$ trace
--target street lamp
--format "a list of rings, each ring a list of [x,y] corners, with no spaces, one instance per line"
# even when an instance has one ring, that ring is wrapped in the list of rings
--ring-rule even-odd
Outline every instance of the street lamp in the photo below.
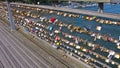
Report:
[[[9,18],[11,29],[11,31],[15,30],[14,21],[12,17],[12,13],[10,8],[10,4],[11,0],[7,0],[7,6]]]

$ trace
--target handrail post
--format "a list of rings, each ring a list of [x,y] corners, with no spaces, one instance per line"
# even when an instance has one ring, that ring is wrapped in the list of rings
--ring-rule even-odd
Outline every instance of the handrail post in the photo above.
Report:
[[[7,6],[9,18],[11,29],[11,31],[14,31],[15,30],[14,21],[12,17],[12,13],[10,7],[10,2],[7,0]]]

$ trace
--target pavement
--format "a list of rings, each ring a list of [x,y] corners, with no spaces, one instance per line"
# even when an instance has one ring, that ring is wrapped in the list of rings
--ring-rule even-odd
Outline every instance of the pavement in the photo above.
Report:
[[[29,33],[24,33],[22,29],[21,29],[18,31],[14,30],[16,31],[10,31],[10,29],[9,25],[5,24],[5,22],[1,20],[0,21],[0,68],[87,68],[90,66],[85,66],[85,63],[82,63],[82,64],[75,60],[69,57],[68,58],[64,58],[62,54],[62,52],[60,52],[50,46],[50,44],[49,44],[45,41],[41,40],[37,38],[33,38]]]

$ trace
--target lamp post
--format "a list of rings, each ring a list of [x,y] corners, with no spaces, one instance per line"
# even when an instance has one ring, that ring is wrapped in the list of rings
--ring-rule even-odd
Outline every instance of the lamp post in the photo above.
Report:
[[[15,30],[14,21],[12,17],[12,13],[10,7],[10,0],[7,0],[7,6],[9,18],[11,29],[11,31],[14,31]]]

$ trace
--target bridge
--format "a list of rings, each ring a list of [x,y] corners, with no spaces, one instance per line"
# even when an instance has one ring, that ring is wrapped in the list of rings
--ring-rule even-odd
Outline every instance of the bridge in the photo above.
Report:
[[[113,15],[106,13],[99,13],[92,11],[87,11],[83,10],[73,9],[68,8],[67,10],[67,8],[59,7],[48,6],[40,5],[33,5],[27,4],[15,3],[11,3],[11,8],[15,10],[13,13],[15,12],[17,13],[12,15],[15,15],[15,18],[17,20],[16,22],[19,20],[17,19],[16,18],[19,18],[19,16],[23,15],[23,17],[27,18],[27,16],[22,14],[18,15],[20,14],[16,12],[17,10],[24,11],[26,11],[21,13],[25,13],[29,11],[30,10],[35,10],[33,11],[40,10],[37,12],[41,12],[43,15],[42,11],[43,12],[49,13],[45,11],[48,10],[50,10],[50,14],[52,10],[53,13],[61,12],[61,11],[65,12],[64,15],[64,17],[66,13],[67,14],[66,12],[69,12],[78,14],[82,15],[85,14],[90,15],[90,14],[94,16],[106,17],[109,18],[107,17],[112,18],[114,17],[114,19],[118,19],[119,18],[120,20],[120,16],[116,15],[113,14]],[[97,56],[101,56],[99,58],[105,59],[106,61],[106,56],[104,58],[104,54],[103,56],[98,54],[100,53],[99,52],[95,52],[94,50],[94,52],[91,50],[90,49],[88,54],[87,52],[87,55],[85,55],[80,52],[80,54],[81,54],[85,57],[90,58],[90,56],[86,56],[89,54],[93,55],[91,54],[93,54]],[[102,63],[100,62],[95,60],[95,62],[99,63],[99,64],[108,68],[111,68],[107,66],[108,65],[103,64],[104,62],[102,61],[103,63]],[[86,48],[85,50],[81,50],[83,51],[87,51],[86,49],[87,49],[88,45],[87,47],[88,43],[87,45],[86,43],[86,39],[84,43],[84,41],[81,43],[85,44],[84,47],[86,47]],[[63,37],[67,36],[68,33],[64,32],[61,32],[61,34]],[[43,24],[45,25],[42,26],[46,25],[50,25],[49,24],[45,24],[46,23],[47,21],[47,20],[44,22],[40,21],[40,23],[45,23]],[[68,52],[68,54],[70,54],[71,56],[71,54],[76,57],[76,55],[73,54],[73,51],[72,53]],[[112,64],[117,65],[119,64],[119,60],[118,63],[115,62]],[[31,15],[33,14],[30,15],[33,19],[38,19],[32,16]],[[38,18],[39,20],[39,17],[45,16],[40,14],[40,16],[38,16]],[[67,30],[68,28],[66,25],[66,23],[65,26],[62,27],[65,27]],[[62,18],[61,16],[59,19],[59,21],[63,21],[61,20],[60,19]],[[46,36],[51,37],[48,35],[49,33],[44,36]],[[43,30],[44,31],[49,28],[46,28]],[[63,43],[67,41],[64,41],[64,38],[62,42],[63,42]],[[65,49],[67,45],[64,45],[61,47],[65,46]],[[42,28],[40,27],[44,28],[44,27],[40,26],[39,28]],[[112,29],[110,25],[110,31]],[[100,47],[100,49],[104,50],[103,49],[103,48]],[[82,59],[77,57],[78,59],[82,60]],[[69,18],[67,21],[70,20]],[[89,36],[91,37],[90,33]],[[101,39],[104,41],[106,40]],[[58,26],[57,23],[56,26]],[[119,30],[120,29],[116,30],[119,31]],[[0,32],[0,33],[4,33],[2,32]],[[42,32],[40,33],[44,34]],[[113,34],[111,33],[110,33],[111,35]],[[34,13],[36,12],[31,12]],[[50,31],[45,31],[48,32]],[[71,36],[73,35],[68,35]],[[110,44],[112,43],[111,41]],[[67,44],[70,45],[72,44]],[[38,13],[37,15],[39,15]],[[22,20],[24,20],[23,18]],[[41,18],[40,20],[42,20]],[[3,31],[2,29],[1,31]],[[108,33],[107,31],[106,33]],[[22,38],[21,36],[20,38]],[[41,38],[43,38],[42,36]],[[3,48],[5,48],[4,46]],[[47,50],[46,48],[45,50]],[[101,52],[101,50],[99,51]],[[110,51],[109,49],[108,51]],[[106,62],[105,60],[105,64]],[[52,16],[53,18],[53,15]],[[2,27],[2,24],[1,25]],[[37,28],[37,25],[36,26]],[[92,32],[92,29],[91,30]],[[87,38],[88,40],[88,37]]]
[[[120,3],[120,0],[58,0],[61,1],[78,1],[91,2],[97,2],[98,4],[98,11],[99,13],[103,13],[104,3]]]

